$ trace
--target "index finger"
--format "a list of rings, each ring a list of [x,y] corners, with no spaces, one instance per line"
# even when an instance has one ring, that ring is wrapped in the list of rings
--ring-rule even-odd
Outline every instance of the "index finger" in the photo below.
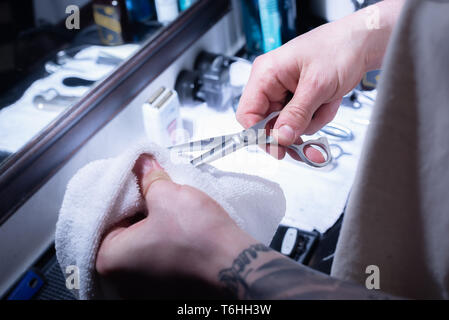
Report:
[[[273,59],[266,54],[257,58],[254,63],[251,72],[247,85],[246,85],[240,100],[236,115],[238,121],[246,128],[248,128],[266,117],[269,112],[278,111],[282,109],[285,103],[285,99],[289,90],[279,81],[274,64]]]

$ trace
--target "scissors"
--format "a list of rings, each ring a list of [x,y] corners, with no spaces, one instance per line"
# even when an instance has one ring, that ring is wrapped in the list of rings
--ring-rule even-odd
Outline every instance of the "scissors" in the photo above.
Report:
[[[181,156],[184,153],[210,149],[209,150],[190,161],[195,167],[221,158],[246,146],[253,145],[259,145],[276,143],[275,139],[271,136],[267,136],[265,128],[269,121],[278,116],[281,112],[273,112],[267,117],[249,128],[237,133],[226,135],[190,142],[169,147],[170,150],[178,152]],[[294,151],[300,158],[303,162],[310,166],[317,168],[326,167],[332,160],[332,156],[328,142],[324,136],[314,140],[309,140],[299,145],[291,145],[287,147]],[[303,149],[308,146],[314,146],[322,150],[325,155],[325,161],[320,163],[312,161],[306,157]]]
[[[326,125],[321,129],[319,131],[327,136],[336,140],[346,141],[350,141],[354,139],[354,135],[352,131],[352,130],[336,123],[330,123]]]
[[[362,96],[374,103],[375,99],[361,90],[355,88],[352,90],[343,97],[343,101],[348,100],[350,100],[346,103],[343,103],[343,105],[350,107],[354,109],[358,109],[362,108],[362,104],[359,100],[359,96]]]

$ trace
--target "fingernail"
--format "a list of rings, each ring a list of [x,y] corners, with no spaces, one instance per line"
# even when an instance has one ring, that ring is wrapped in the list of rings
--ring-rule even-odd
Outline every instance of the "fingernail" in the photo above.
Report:
[[[133,169],[134,174],[140,179],[146,175],[153,168],[152,157],[146,154],[142,154],[137,160]]]
[[[278,134],[277,141],[282,140],[282,142],[286,142],[293,143],[295,139],[295,134],[293,129],[288,125],[282,125],[278,130]]]
[[[142,160],[142,167],[141,171],[143,175],[145,175],[149,173],[150,171],[154,166],[153,162],[154,160],[149,156],[144,156]]]
[[[163,169],[159,164],[155,158],[147,156],[149,157],[145,157],[142,167],[142,171],[143,175],[149,174],[148,173],[152,170],[163,170]]]
[[[158,161],[154,158],[152,158],[151,161],[151,168],[154,169],[160,170],[164,170],[160,165]]]

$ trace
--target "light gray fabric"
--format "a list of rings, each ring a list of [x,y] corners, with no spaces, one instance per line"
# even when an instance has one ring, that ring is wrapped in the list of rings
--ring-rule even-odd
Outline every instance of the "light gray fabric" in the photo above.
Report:
[[[393,34],[386,56],[376,105],[356,179],[346,212],[331,274],[342,279],[359,282],[364,285],[367,277],[365,270],[368,265],[377,265],[380,269],[380,289],[396,295],[412,298],[449,298],[449,172],[448,168],[449,154],[449,1],[438,0],[408,0]]]

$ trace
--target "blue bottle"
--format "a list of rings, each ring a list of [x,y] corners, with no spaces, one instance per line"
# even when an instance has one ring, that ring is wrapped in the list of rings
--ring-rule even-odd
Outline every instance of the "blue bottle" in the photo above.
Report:
[[[142,22],[150,19],[155,16],[155,9],[152,0],[126,0],[126,5],[129,17],[132,22]]]
[[[261,28],[262,30],[263,46],[264,52],[267,52],[277,48],[282,45],[281,32],[281,18],[278,4],[278,0],[259,0],[259,8]]]
[[[281,18],[278,4],[278,0],[241,0],[243,24],[247,43],[247,50],[250,55],[256,55],[264,53],[279,47],[282,43],[281,34]]]
[[[243,25],[244,30],[246,39],[246,48],[247,52],[251,55],[258,55],[263,53],[263,44],[262,33],[260,25],[260,20],[259,11],[258,0],[241,0],[242,15]]]
[[[179,0],[179,9],[181,12],[188,9],[188,8],[196,2],[196,0]]]

